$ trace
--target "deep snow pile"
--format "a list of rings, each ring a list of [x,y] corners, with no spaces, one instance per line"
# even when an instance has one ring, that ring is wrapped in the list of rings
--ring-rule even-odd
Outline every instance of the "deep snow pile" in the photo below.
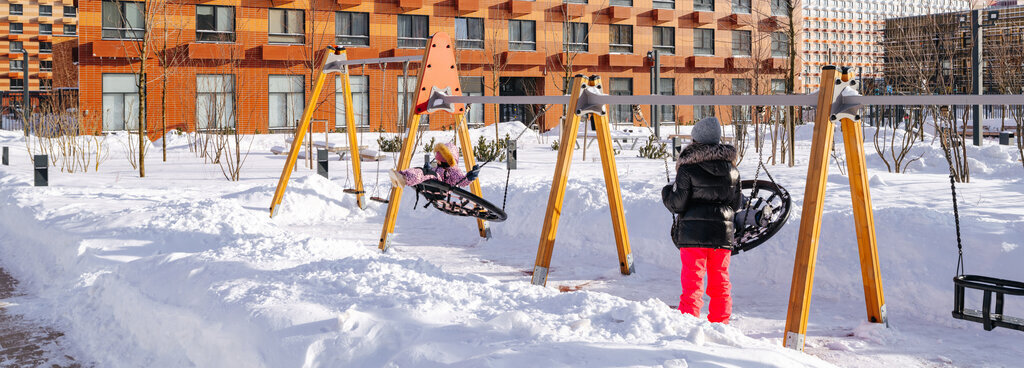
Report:
[[[304,168],[294,175],[278,216],[270,220],[267,209],[284,159],[268,153],[284,136],[258,136],[239,183],[224,181],[218,168],[192,156],[183,137],[170,136],[168,164],[151,153],[145,180],[134,176],[117,146],[99,173],[63,174],[51,171],[51,188],[31,188],[28,161],[16,134],[0,131],[0,143],[13,146],[12,166],[0,168],[0,262],[40,303],[12,307],[14,311],[48,320],[63,329],[82,357],[104,367],[261,366],[555,366],[828,366],[827,362],[859,366],[1012,365],[1023,352],[1021,336],[1007,331],[981,332],[980,326],[949,319],[955,252],[945,161],[939,149],[921,145],[909,174],[887,174],[868,143],[875,216],[891,329],[863,323],[863,299],[846,179],[831,168],[809,331],[808,355],[780,348],[801,203],[797,203],[789,224],[766,245],[733,259],[735,314],[733,326],[713,325],[668,309],[678,294],[678,260],[666,237],[670,219],[659,198],[665,175],[664,162],[637,158],[626,148],[617,158],[637,275],[619,276],[600,164],[576,152],[547,288],[532,286],[523,271],[532,269],[554,162],[549,139],[528,132],[520,138],[519,170],[513,171],[508,190],[508,221],[492,225],[494,239],[484,242],[476,236],[474,220],[440,217],[436,211],[412,208],[414,198],[407,190],[396,229],[394,251],[383,255],[375,247],[386,207],[373,202],[363,211],[342,191],[352,180],[341,162],[332,162],[332,180],[322,179]],[[1024,171],[1006,147],[970,148],[975,182],[961,186],[968,272],[1023,280],[1024,242]],[[496,162],[483,170],[484,196],[499,204],[504,191],[504,166]],[[801,199],[806,163],[800,160],[795,168],[771,167],[772,175]],[[386,175],[375,189],[377,163],[363,163],[367,192],[387,193]],[[798,157],[806,157],[811,126],[799,129]],[[517,136],[521,125],[500,125],[499,136]],[[741,167],[745,176],[752,176],[756,156],[750,154]],[[1024,302],[1010,299],[1006,310],[1024,314]],[[581,292],[560,293],[559,285],[584,286]],[[475,130],[473,136],[493,137],[494,127]],[[448,141],[452,133],[430,132],[426,136]],[[382,173],[394,165],[390,156],[379,164]],[[377,135],[366,134],[362,143],[372,145]]]

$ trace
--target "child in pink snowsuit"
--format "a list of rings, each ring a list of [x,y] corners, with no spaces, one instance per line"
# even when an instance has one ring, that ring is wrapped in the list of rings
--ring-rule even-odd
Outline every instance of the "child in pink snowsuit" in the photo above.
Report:
[[[737,152],[734,146],[719,144],[721,130],[716,118],[703,119],[695,125],[691,134],[693,142],[682,151],[677,163],[677,174],[675,183],[662,188],[663,204],[677,216],[671,236],[680,253],[682,268],[680,277],[682,292],[678,309],[683,313],[699,317],[702,304],[702,286],[705,272],[708,274],[707,293],[710,298],[708,321],[727,324],[731,314],[732,306],[728,269],[734,240],[733,215],[741,206],[740,177],[734,163],[737,157]]]
[[[441,181],[453,186],[464,187],[469,185],[476,177],[476,173],[472,172],[468,175],[464,174],[462,170],[458,167],[458,158],[459,150],[451,143],[446,144],[438,143],[433,146],[434,155],[437,165],[433,173],[425,173],[422,168],[413,168],[399,171],[391,169],[390,178],[393,184],[404,186],[414,186],[428,180],[432,179]]]

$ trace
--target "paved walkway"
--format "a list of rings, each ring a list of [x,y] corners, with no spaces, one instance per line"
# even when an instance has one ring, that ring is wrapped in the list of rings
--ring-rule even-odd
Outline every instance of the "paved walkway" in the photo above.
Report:
[[[60,353],[61,338],[63,334],[50,328],[39,326],[19,316],[8,313],[4,307],[4,300],[18,295],[15,289],[18,282],[5,271],[0,268],[0,367],[24,367],[79,368],[84,367],[71,357]]]

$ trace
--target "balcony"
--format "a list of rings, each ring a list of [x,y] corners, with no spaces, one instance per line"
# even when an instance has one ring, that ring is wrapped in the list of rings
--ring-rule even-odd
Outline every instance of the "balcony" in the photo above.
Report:
[[[503,60],[506,65],[533,66],[542,65],[546,65],[546,57],[543,52],[505,51],[503,54]]]
[[[35,37],[38,42],[52,42],[53,35],[39,35]]]
[[[7,74],[7,78],[14,79],[22,79],[25,77],[24,76],[23,72],[8,72]]]
[[[616,67],[642,67],[644,64],[644,57],[640,55],[628,54],[609,54],[605,55],[606,65]]]
[[[623,20],[631,18],[632,14],[632,8],[623,6],[610,6],[607,12],[610,18],[614,20]]]
[[[690,65],[692,68],[703,69],[716,69],[725,67],[725,58],[713,56],[690,56]]]
[[[561,5],[561,9],[562,13],[566,19],[570,19],[582,17],[584,14],[585,8],[585,4],[571,3],[565,3]]]
[[[241,44],[228,44],[206,43],[191,43],[188,45],[189,57],[192,59],[205,59],[228,60],[241,60],[245,58],[245,54],[244,49]]]
[[[360,0],[336,0],[337,4],[343,7],[348,7],[361,5],[362,1]]]
[[[38,55],[38,56],[40,60],[53,60],[53,54],[51,53],[42,53]]]
[[[691,21],[698,25],[703,25],[710,24],[714,22],[714,13],[705,11],[696,11],[691,14]]]
[[[764,31],[773,31],[778,30],[784,27],[785,23],[785,18],[778,16],[772,16],[763,20],[760,25],[760,29]]]
[[[509,3],[509,9],[511,14],[516,15],[522,15],[531,14],[532,10],[533,1],[511,0]]]
[[[753,19],[751,14],[731,14],[728,18],[729,23],[733,26],[736,27],[752,26],[754,24]]]
[[[303,61],[307,59],[306,50],[305,45],[263,45],[261,48],[261,56],[262,60],[285,61]]]
[[[729,68],[734,69],[740,70],[745,69],[753,69],[755,64],[754,60],[750,57],[731,57],[726,60]]]
[[[39,16],[37,19],[37,23],[44,24],[52,24],[55,22],[55,18],[51,16]]]
[[[399,0],[398,5],[401,9],[406,10],[411,10],[418,9],[423,7],[423,0]]]
[[[472,12],[480,10],[480,0],[456,0],[456,9],[460,12]]]
[[[561,65],[568,66],[570,65],[574,67],[579,66],[596,66],[600,65],[598,56],[597,54],[583,53],[574,53],[562,52],[559,56],[559,62]]]
[[[480,50],[459,50],[457,53],[456,58],[459,64],[470,65],[486,65],[495,63],[490,53]]]
[[[64,17],[62,18],[61,19],[61,23],[65,24],[69,24],[73,25],[77,24],[77,18],[75,17]]]
[[[138,43],[138,41],[104,40],[90,42],[93,57],[116,58],[138,58],[140,54],[139,48],[132,45]]]
[[[347,47],[346,50],[347,57],[350,59],[364,59],[375,58],[379,57],[379,53],[377,49],[373,48],[363,47]]]
[[[39,72],[35,74],[35,78],[38,79],[52,79],[53,77],[53,73],[51,72]]]
[[[651,13],[651,18],[654,23],[664,23],[673,20],[674,16],[674,10],[670,9],[654,9]]]
[[[30,35],[20,34],[9,34],[7,37],[8,40],[13,41],[28,41],[32,38],[31,37]]]
[[[279,6],[286,5],[284,4],[289,4],[294,2],[294,0],[271,0],[272,5],[276,7]]]
[[[25,23],[28,19],[26,16],[22,15],[9,15],[6,17],[8,22],[13,23]]]
[[[780,58],[774,57],[765,61],[765,68],[773,70],[783,70],[789,67],[789,62],[787,58]]]

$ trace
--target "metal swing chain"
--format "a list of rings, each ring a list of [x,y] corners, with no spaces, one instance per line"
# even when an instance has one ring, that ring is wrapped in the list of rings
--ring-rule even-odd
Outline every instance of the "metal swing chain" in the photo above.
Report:
[[[956,234],[958,252],[957,271],[957,275],[963,275],[965,270],[963,258],[963,251],[961,231],[960,218],[958,208],[958,204],[952,160],[950,152],[953,143],[951,138],[948,133],[943,133],[942,136],[943,147],[944,154],[948,164],[949,174],[953,204]]]

